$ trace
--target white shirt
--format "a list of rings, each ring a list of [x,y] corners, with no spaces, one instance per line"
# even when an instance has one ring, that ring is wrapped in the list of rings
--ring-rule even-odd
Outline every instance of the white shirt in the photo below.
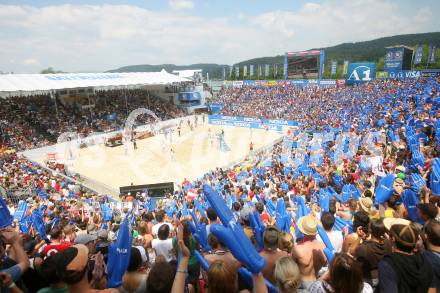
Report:
[[[165,224],[169,226],[170,228],[170,232],[173,231],[173,225],[171,223],[167,223],[164,222],[156,224],[152,227],[152,234],[154,238],[157,238],[157,234],[160,227]]]
[[[152,242],[152,247],[156,253],[156,257],[160,255],[164,256],[167,262],[168,262],[174,259],[173,247],[171,238],[165,240],[153,239]]]
[[[342,248],[343,238],[342,232],[341,231],[337,231],[331,230],[333,231],[326,231],[326,233],[333,247],[335,252],[341,252]],[[318,235],[317,234],[317,239],[321,241],[322,241],[321,237]]]

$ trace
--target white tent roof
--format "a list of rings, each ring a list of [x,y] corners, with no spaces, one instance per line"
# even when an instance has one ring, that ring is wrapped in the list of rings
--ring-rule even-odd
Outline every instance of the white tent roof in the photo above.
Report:
[[[178,76],[186,78],[190,78],[193,79],[195,73],[202,73],[202,69],[196,69],[194,70],[173,70],[173,73],[178,75]]]
[[[139,85],[148,85],[169,84],[179,82],[187,82],[191,80],[167,72],[163,70],[160,72],[122,73],[83,73],[61,74],[12,74],[0,75],[0,93],[11,92],[16,92],[43,91],[74,88],[89,87],[111,87]]]

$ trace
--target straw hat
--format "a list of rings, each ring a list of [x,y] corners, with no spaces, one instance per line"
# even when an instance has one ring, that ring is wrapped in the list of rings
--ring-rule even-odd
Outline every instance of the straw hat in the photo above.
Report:
[[[408,220],[401,218],[385,218],[383,221],[384,225],[387,230],[390,230],[392,226],[397,224],[398,225],[406,225],[404,226],[410,225],[411,222]]]
[[[370,213],[372,209],[373,203],[372,199],[368,197],[361,197],[359,201],[360,208],[364,211],[368,213]]]
[[[308,216],[304,216],[299,219],[297,225],[302,234],[310,236],[313,236],[317,234],[317,226],[319,223],[319,221],[315,216],[311,215],[306,215]]]

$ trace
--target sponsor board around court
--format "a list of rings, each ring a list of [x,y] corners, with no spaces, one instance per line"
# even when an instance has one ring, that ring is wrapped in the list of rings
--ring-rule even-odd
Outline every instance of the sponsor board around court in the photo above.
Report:
[[[284,127],[288,126],[292,127],[295,126],[299,126],[298,122],[290,120],[281,120],[261,118],[245,117],[232,116],[216,115],[208,115],[208,120],[210,124],[215,125],[233,126],[240,127],[252,128],[257,129],[265,129],[278,131],[282,131]]]
[[[299,79],[297,80],[252,80],[230,81],[225,81],[224,84],[226,86],[238,87],[247,86],[279,86],[296,85],[305,86],[309,85],[330,86],[336,86],[338,81],[329,79],[330,80],[308,79]]]

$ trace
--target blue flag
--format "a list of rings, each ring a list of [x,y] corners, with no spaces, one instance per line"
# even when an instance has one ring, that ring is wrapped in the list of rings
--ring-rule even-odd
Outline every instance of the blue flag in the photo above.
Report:
[[[45,224],[42,215],[39,211],[34,210],[31,215],[32,223],[36,231],[40,234],[40,238],[43,239],[47,239],[47,237],[45,229]]]
[[[27,209],[28,211],[28,206],[27,202],[23,201],[20,201],[18,206],[16,210],[15,211],[14,216],[14,220],[16,220],[20,222],[22,219],[26,217]]]
[[[107,269],[108,267],[108,273],[107,286],[110,288],[119,288],[122,284],[122,278],[128,267],[130,260],[132,238],[130,234],[128,222],[126,218],[121,225],[118,232],[118,236],[116,242],[110,245],[109,249],[108,260]]]
[[[11,225],[13,221],[13,217],[11,215],[6,203],[2,197],[0,197],[0,228],[4,228]]]

